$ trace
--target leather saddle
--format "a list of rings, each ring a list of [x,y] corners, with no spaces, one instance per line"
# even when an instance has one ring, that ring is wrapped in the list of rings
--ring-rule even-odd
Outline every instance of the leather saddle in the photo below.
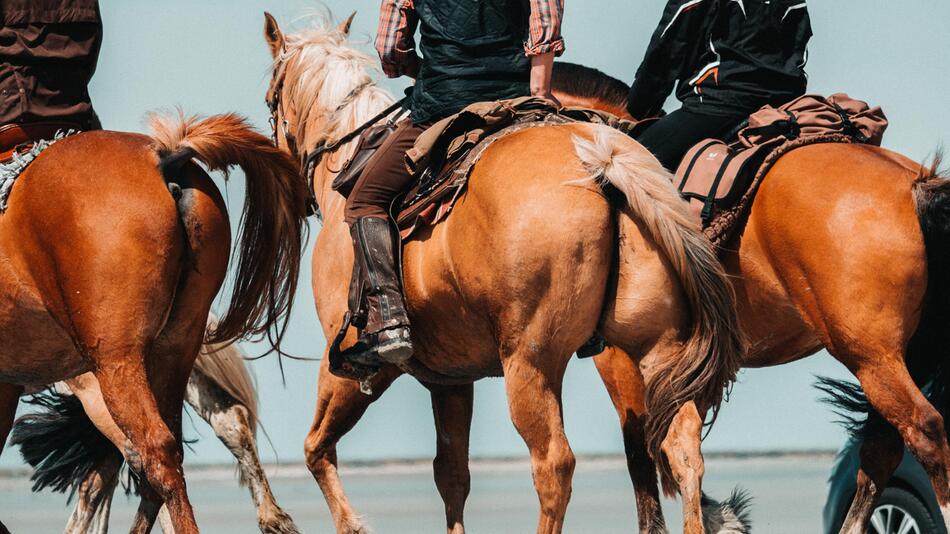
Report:
[[[6,124],[0,127],[0,163],[5,163],[11,160],[14,154],[24,152],[30,149],[36,141],[44,139],[52,139],[58,131],[74,130],[78,131],[82,129],[78,124],[62,121],[44,121],[40,122],[19,124]]]

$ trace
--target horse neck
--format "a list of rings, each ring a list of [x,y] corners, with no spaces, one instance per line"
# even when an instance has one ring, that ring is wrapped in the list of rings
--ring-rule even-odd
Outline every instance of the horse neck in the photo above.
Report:
[[[303,147],[310,150],[322,141],[332,141],[340,138],[351,132],[394,102],[393,97],[386,91],[378,87],[372,86],[366,88],[351,104],[339,112],[343,114],[333,131],[328,133],[326,126],[322,119],[306,126],[303,133]],[[356,147],[357,140],[353,140],[332,153],[326,154],[314,170],[313,183],[313,194],[324,216],[325,224],[331,220],[343,218],[344,197],[332,189],[333,180],[337,177],[343,165],[352,155]]]

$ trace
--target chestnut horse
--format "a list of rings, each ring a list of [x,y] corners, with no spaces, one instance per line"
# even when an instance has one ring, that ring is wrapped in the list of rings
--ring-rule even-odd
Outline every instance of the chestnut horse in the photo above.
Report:
[[[930,476],[946,525],[950,528],[950,454],[943,419],[917,386],[935,376],[947,379],[940,371],[944,362],[950,318],[950,292],[946,281],[950,260],[950,181],[938,171],[939,158],[928,168],[884,148],[855,144],[822,144],[803,147],[784,156],[768,173],[753,203],[745,229],[722,247],[720,256],[735,286],[741,325],[748,338],[744,367],[761,367],[788,363],[826,349],[858,378],[877,419],[883,417],[885,432],[868,435],[862,444],[857,493],[841,531],[849,533],[865,532],[874,506],[901,457],[905,443]],[[630,471],[636,489],[641,529],[650,532],[649,525],[662,523],[653,464],[644,447],[643,420],[652,417],[652,407],[642,401],[649,391],[640,372],[643,353],[610,349],[594,359],[621,419]],[[611,109],[627,92],[596,71],[560,76],[558,67],[554,72],[557,97],[594,108]],[[704,405],[688,413],[695,433],[676,448],[688,461],[697,492],[703,471],[699,434]],[[661,450],[671,452],[653,436],[647,443],[655,459]],[[667,491],[674,485],[667,472],[664,480]]]
[[[540,507],[538,533],[561,532],[575,461],[563,430],[560,393],[563,374],[573,351],[590,337],[598,323],[610,343],[641,355],[652,400],[673,406],[694,398],[715,410],[741,359],[741,335],[735,321],[734,296],[712,248],[689,217],[666,172],[637,142],[605,126],[573,124],[530,128],[501,138],[486,150],[472,172],[467,190],[446,221],[426,230],[404,245],[404,278],[416,352],[407,368],[384,367],[370,382],[373,395],[361,394],[355,382],[330,375],[326,359],[321,366],[315,420],[305,443],[306,463],[323,491],[339,533],[365,532],[362,522],[349,505],[336,472],[335,442],[400,373],[407,370],[431,389],[440,439],[435,464],[437,486],[446,502],[447,528],[462,533],[462,507],[468,491],[467,444],[473,381],[488,376],[504,376],[512,421],[529,448]],[[301,159],[321,143],[334,141],[393,102],[391,97],[373,84],[366,71],[373,62],[347,45],[348,20],[337,28],[322,26],[284,36],[273,17],[266,15],[265,36],[275,60],[267,101],[274,113],[275,141]],[[326,339],[335,337],[347,308],[347,292],[352,264],[352,246],[343,216],[344,198],[330,188],[336,171],[352,149],[352,145],[323,158],[313,173],[313,193],[325,220],[314,250],[313,283],[317,309]],[[675,408],[657,417],[654,429],[675,442],[686,428],[675,422]],[[623,200],[613,208],[601,190],[604,183],[615,187]],[[699,517],[699,500],[689,503]]]
[[[67,380],[89,413],[106,410],[127,438],[123,448],[144,481],[140,520],[132,530],[148,532],[162,503],[167,504],[177,534],[198,532],[186,489],[181,463],[181,408],[186,384],[204,337],[209,308],[226,275],[230,245],[230,227],[224,201],[208,175],[190,160],[195,157],[211,169],[225,170],[236,164],[245,171],[248,192],[238,246],[238,265],[229,309],[209,338],[216,343],[250,334],[280,333],[279,322],[289,308],[298,273],[307,189],[300,182],[296,165],[239,117],[224,114],[203,120],[154,117],[152,136],[99,130],[66,137],[46,149],[18,178],[12,190],[9,209],[0,217],[0,346],[0,444],[7,436],[23,386]],[[81,380],[70,379],[91,372]]]
[[[34,492],[49,486],[55,491],[75,493],[77,501],[64,532],[68,534],[107,533],[112,499],[119,481],[126,438],[106,411],[86,415],[80,402],[64,383],[57,383],[50,394],[45,393],[29,402],[42,407],[17,419],[11,434],[10,445],[19,446],[22,456],[34,469],[31,478]],[[258,454],[256,434],[258,426],[257,394],[252,377],[245,363],[246,356],[235,343],[204,345],[199,352],[187,385],[184,400],[194,413],[209,424],[216,435],[237,460],[241,485],[248,486],[257,513],[259,530],[265,534],[300,534],[294,520],[277,504]],[[162,507],[158,517],[164,532],[174,532],[166,508]],[[218,319],[211,315],[208,320],[208,329],[214,330]]]

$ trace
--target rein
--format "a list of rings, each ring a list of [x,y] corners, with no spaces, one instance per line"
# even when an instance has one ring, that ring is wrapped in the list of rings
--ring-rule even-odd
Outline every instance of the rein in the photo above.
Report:
[[[329,142],[325,139],[317,143],[312,151],[304,151],[301,156],[301,170],[303,179],[307,182],[310,196],[308,210],[310,214],[320,214],[313,189],[314,185],[314,172],[325,154],[332,153],[345,144],[351,141],[381,120],[404,106],[410,96],[408,94],[342,137]],[[270,122],[272,133],[272,139],[274,146],[279,148],[278,135],[278,123],[282,110],[281,94],[283,90],[283,76],[275,82],[272,98],[266,102],[271,113]],[[330,115],[331,117],[340,112],[352,103],[360,93],[368,87],[374,85],[371,80],[358,85],[348,93]],[[299,153],[295,137],[290,133],[288,123],[285,118],[283,122],[284,134],[291,154]],[[275,77],[279,73],[275,69]]]

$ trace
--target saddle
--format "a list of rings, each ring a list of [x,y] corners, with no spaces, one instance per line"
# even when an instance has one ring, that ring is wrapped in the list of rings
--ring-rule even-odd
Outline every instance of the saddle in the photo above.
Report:
[[[546,100],[535,97],[523,97],[515,99],[472,104],[461,111],[436,123],[422,134],[406,155],[407,170],[417,176],[414,186],[395,201],[391,211],[394,215],[403,240],[410,238],[418,229],[436,224],[447,217],[454,204],[464,191],[471,170],[488,147],[497,139],[523,129],[546,125],[573,122],[589,122],[607,125],[633,136],[648,123],[620,119],[608,113],[582,108],[554,108]],[[402,114],[384,124],[367,129],[360,136],[356,150],[332,184],[332,188],[344,196],[348,196],[367,163],[386,139],[395,130]]]
[[[13,158],[14,154],[28,152],[38,140],[53,139],[58,131],[81,131],[80,126],[74,123],[59,121],[46,121],[37,123],[15,124],[6,124],[0,127],[0,164],[9,163]]]
[[[805,95],[777,108],[765,106],[751,115],[738,131],[735,139],[730,142],[714,139],[706,139],[693,146],[682,160],[675,174],[674,183],[695,217],[701,224],[707,237],[719,247],[732,237],[743,221],[761,181],[778,159],[793,149],[816,143],[863,143],[879,146],[888,123],[880,107],[870,108],[865,102],[853,99],[842,93],[826,97]]]

